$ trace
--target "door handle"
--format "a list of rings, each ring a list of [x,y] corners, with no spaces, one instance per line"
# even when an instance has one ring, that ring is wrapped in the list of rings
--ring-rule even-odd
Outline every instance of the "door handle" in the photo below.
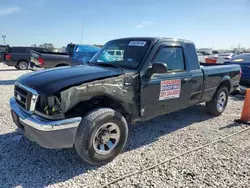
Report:
[[[192,79],[190,78],[184,78],[183,80],[186,82],[190,81]]]

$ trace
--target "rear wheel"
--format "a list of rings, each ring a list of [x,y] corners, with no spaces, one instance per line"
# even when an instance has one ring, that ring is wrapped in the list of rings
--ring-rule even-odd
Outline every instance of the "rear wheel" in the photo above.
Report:
[[[207,111],[211,114],[217,116],[221,115],[224,111],[227,105],[229,92],[228,93],[228,89],[224,86],[221,86],[216,92],[211,101],[207,102],[206,105]]]
[[[20,70],[27,70],[28,68],[28,62],[26,61],[19,61],[17,65],[17,69]]]
[[[84,117],[81,123],[78,128],[76,135],[75,142],[75,147],[77,152],[81,158],[91,164],[97,165],[106,163],[111,161],[120,153],[121,153],[126,143],[128,135],[128,128],[127,123],[124,117],[118,112],[114,110],[107,108],[101,108],[93,111]]]

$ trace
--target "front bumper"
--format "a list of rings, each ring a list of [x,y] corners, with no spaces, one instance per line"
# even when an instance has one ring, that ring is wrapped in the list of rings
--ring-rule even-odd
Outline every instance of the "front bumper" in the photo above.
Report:
[[[16,102],[15,98],[10,98],[10,105],[12,112],[12,116],[14,121],[16,125],[24,131],[24,135],[30,140],[35,142],[41,146],[47,148],[55,149],[56,148],[68,148],[73,147],[76,132],[79,125],[81,121],[81,117],[53,121],[42,118],[34,114],[32,114],[20,108]]]

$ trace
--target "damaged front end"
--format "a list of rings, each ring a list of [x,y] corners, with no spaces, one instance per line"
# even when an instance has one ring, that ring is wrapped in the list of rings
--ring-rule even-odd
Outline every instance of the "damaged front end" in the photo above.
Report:
[[[62,112],[61,97],[61,93],[57,94],[56,95],[47,97],[47,96],[40,95],[36,106],[36,110],[35,112],[36,114],[49,119],[63,119],[64,117],[63,110]]]
[[[117,77],[107,78],[102,80],[98,80],[71,87],[67,89],[61,91],[57,93],[53,96],[48,97],[44,96],[40,96],[37,104],[36,113],[39,115],[49,119],[60,119],[78,117],[78,116],[83,117],[87,113],[94,109],[103,107],[107,107],[118,110],[120,112],[124,115],[126,114],[130,116],[135,114],[138,115],[139,98],[139,91],[140,87],[138,79],[138,74],[132,73],[126,73],[128,74],[121,75]]]

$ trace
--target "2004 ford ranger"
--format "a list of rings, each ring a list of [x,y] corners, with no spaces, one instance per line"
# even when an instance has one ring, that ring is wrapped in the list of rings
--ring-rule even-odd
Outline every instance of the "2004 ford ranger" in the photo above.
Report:
[[[29,139],[46,148],[65,148],[74,147],[82,159],[92,164],[100,164],[108,162],[115,158],[123,149],[126,143],[128,135],[128,125],[133,124],[138,121],[143,121],[193,105],[204,102],[209,113],[217,116],[223,113],[227,105],[229,93],[235,91],[239,86],[241,70],[239,65],[227,65],[208,67],[201,67],[198,61],[195,45],[189,41],[180,39],[162,38],[126,38],[109,41],[103,47],[86,65],[58,68],[29,73],[18,78],[15,86],[14,97],[10,99],[11,113],[15,124],[24,131],[25,136]],[[123,57],[118,58],[109,53],[110,50],[122,50]]]

